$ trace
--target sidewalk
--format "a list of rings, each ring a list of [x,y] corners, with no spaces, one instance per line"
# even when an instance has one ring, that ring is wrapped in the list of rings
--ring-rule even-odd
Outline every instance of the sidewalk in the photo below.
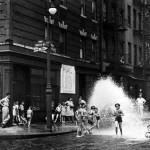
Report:
[[[40,123],[38,124],[31,124],[31,126],[32,127],[28,128],[25,126],[12,126],[4,128],[1,128],[0,126],[0,139],[3,140],[21,139],[34,138],[50,136],[65,134],[69,133],[76,132],[77,128],[77,125],[76,127],[75,123],[58,124],[55,127],[55,129],[53,125],[53,131],[51,132],[47,130],[46,129],[46,124],[42,124]]]

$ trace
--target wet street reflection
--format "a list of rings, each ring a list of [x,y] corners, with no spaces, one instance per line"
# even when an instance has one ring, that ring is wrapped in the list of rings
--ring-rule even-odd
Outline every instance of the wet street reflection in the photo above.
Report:
[[[21,140],[3,141],[0,142],[0,149],[11,150],[58,150],[117,150],[123,149],[128,150],[132,150],[136,149],[141,150],[146,149],[148,150],[150,146],[149,140],[145,138],[137,139],[139,138],[131,138],[126,136],[122,137],[120,136],[116,137],[115,134],[109,135],[104,135],[104,131],[103,134],[98,134],[98,133],[94,131],[92,135],[87,135],[84,137],[80,138],[76,138],[76,134],[75,133],[56,136],[52,136],[44,138],[26,139]]]

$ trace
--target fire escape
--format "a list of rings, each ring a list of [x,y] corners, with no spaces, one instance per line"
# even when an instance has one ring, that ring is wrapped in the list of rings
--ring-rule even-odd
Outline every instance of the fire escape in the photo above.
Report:
[[[127,29],[127,20],[125,17],[125,7],[124,0],[113,0],[112,7],[114,11],[113,12],[111,11],[112,14],[114,14],[114,22],[110,24],[109,22],[104,23],[104,29],[108,27],[106,26],[109,26],[109,31],[111,28],[111,32],[114,36],[114,48],[115,49],[111,49],[111,54],[112,54],[112,50],[114,50],[112,55],[110,55],[109,50],[108,48],[107,51],[107,55],[110,57],[105,57],[107,58],[106,61],[109,62],[109,66],[107,66],[107,71],[112,73],[116,76],[117,76],[121,77],[124,73],[124,72],[128,73],[130,70],[128,63],[128,56],[125,51],[125,33]]]

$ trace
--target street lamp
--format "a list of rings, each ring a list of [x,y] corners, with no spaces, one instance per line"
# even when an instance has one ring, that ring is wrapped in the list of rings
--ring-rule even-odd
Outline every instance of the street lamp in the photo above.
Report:
[[[51,101],[52,95],[52,91],[50,79],[50,49],[54,50],[54,46],[52,42],[52,40],[50,34],[50,28],[49,21],[50,23],[49,16],[49,15],[46,15],[47,20],[48,20],[46,25],[47,31],[46,29],[47,33],[47,36],[45,37],[45,41],[43,40],[38,41],[35,45],[35,49],[34,50],[35,52],[39,51],[43,51],[47,50],[47,76],[46,93],[46,108],[47,122],[46,120],[47,124],[47,130],[52,131],[52,99]],[[57,9],[56,9],[54,4],[52,0],[46,0],[47,7],[47,11],[48,11],[50,15],[53,15],[57,12]]]

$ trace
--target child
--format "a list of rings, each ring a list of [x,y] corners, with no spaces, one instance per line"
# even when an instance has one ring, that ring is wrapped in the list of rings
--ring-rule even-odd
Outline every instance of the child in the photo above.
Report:
[[[55,119],[54,123],[56,123],[59,117],[60,121],[61,119],[61,103],[58,103],[58,105],[55,110]]]
[[[13,125],[16,125],[16,122],[15,124],[16,120],[16,103],[14,101],[13,106]]]
[[[62,123],[65,123],[66,111],[66,107],[65,102],[62,102],[61,109],[61,119]]]
[[[87,112],[86,108],[85,103],[81,103],[81,106],[83,110],[82,118],[82,122],[83,134],[86,134],[88,132],[87,125]]]
[[[77,119],[77,124],[78,128],[77,129],[77,133],[76,137],[82,137],[83,132],[81,131],[83,131],[82,128],[82,117],[83,111],[82,106],[80,103],[79,107],[75,113],[76,121]]]
[[[27,111],[27,115],[28,127],[29,129],[33,115],[33,111],[31,106],[30,105]]]
[[[17,100],[15,104],[16,114],[16,123],[19,124],[20,122],[19,107],[19,102]]]
[[[95,116],[95,106],[91,106],[91,109],[88,115],[88,122],[91,126],[88,131],[89,131],[90,135],[92,130],[96,125],[95,120],[96,119]]]
[[[120,108],[120,104],[118,103],[115,104],[116,110],[113,112],[115,113],[111,115],[115,116],[115,123],[116,129],[115,127],[116,135],[118,134],[118,124],[119,126],[119,127],[121,135],[122,135],[122,116],[124,116],[124,114],[122,110]]]
[[[95,107],[95,114],[94,114],[96,117],[96,125],[99,130],[100,118],[100,114],[98,113],[98,109],[99,108]]]
[[[20,122],[21,120],[20,125],[23,124],[23,125],[27,124],[27,121],[25,117],[24,110],[24,102],[21,102],[20,107],[19,105],[20,113]]]

